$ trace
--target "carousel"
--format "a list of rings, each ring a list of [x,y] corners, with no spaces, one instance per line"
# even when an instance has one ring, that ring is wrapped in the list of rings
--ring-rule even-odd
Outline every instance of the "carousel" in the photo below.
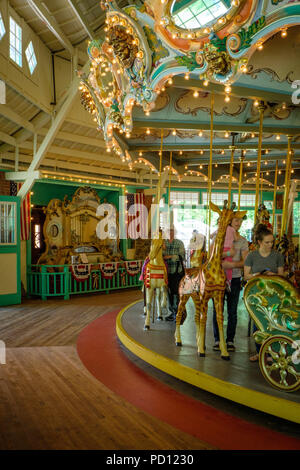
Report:
[[[151,175],[156,167],[157,185],[153,193],[156,210],[147,223],[151,244],[140,275],[144,285],[144,299],[128,306],[118,315],[116,327],[118,338],[129,351],[154,367],[180,380],[240,404],[298,423],[300,419],[300,315],[299,264],[288,229],[295,186],[291,181],[297,146],[297,130],[292,117],[297,114],[297,104],[278,103],[278,92],[273,102],[269,93],[257,92],[249,117],[241,112],[249,108],[242,89],[248,87],[247,74],[256,74],[251,58],[257,51],[274,46],[279,34],[283,38],[300,23],[300,4],[293,2],[235,0],[206,23],[186,29],[179,21],[181,11],[175,16],[174,1],[153,0],[120,9],[113,0],[100,3],[106,12],[106,40],[92,40],[89,44],[90,70],[88,74],[80,72],[82,103],[94,116],[107,144],[107,150],[116,154],[132,171],[137,164],[145,166]],[[259,224],[264,224],[276,234],[276,249],[285,256],[285,276],[256,275],[246,285],[242,293],[239,308],[241,315],[237,332],[237,349],[232,355],[228,352],[224,336],[224,299],[226,279],[221,263],[226,230],[233,217],[243,218],[247,212],[241,209],[241,194],[249,183],[255,190],[254,221],[251,250],[256,246],[255,232]],[[168,276],[163,257],[164,231],[160,225],[159,203],[166,192],[168,218],[172,220],[170,198],[172,179],[182,185],[182,176],[197,178],[207,189],[208,240],[212,213],[216,212],[219,217],[218,231],[213,245],[195,251],[180,283],[178,293],[180,301],[175,324],[166,322]],[[201,138],[202,124],[208,140],[207,146],[202,146],[208,153],[207,174],[189,169],[182,175],[176,143],[172,138],[187,129]],[[213,173],[222,161],[218,140],[223,112],[230,116],[229,173],[226,178],[228,195],[222,208],[212,202]],[[173,86],[175,90],[177,112],[189,114],[187,95],[200,98],[194,108],[194,116],[201,107],[209,111],[210,120],[204,124],[184,120],[180,130],[166,115],[166,101],[171,97],[165,91]],[[262,163],[270,137],[276,140],[271,119],[288,119],[292,119],[281,131],[285,167],[281,167],[283,158],[274,154],[273,182],[266,178]],[[153,138],[140,151],[138,143],[130,147],[122,137],[132,134],[137,143],[142,127],[154,128]],[[212,318],[209,302],[212,298],[215,306],[220,337],[220,354],[213,351]],[[275,227],[275,210],[279,187],[278,178],[284,172],[281,230]],[[250,148],[255,149],[255,176],[245,181],[247,141]],[[260,344],[259,365],[249,363],[249,349],[253,343],[251,323],[256,325],[255,341]],[[263,187],[273,185],[273,214],[268,211],[263,200]],[[191,83],[184,96],[177,93],[184,81]],[[250,135],[253,123],[257,123],[254,143],[249,144]],[[235,207],[232,196],[233,184],[238,188],[238,199]],[[225,93],[226,111],[220,101],[220,90]],[[134,153],[138,150],[140,159],[134,161]],[[156,113],[156,120],[145,117]],[[159,149],[159,159],[152,154]],[[135,114],[134,105],[141,107]],[[248,128],[242,121],[246,116]]]

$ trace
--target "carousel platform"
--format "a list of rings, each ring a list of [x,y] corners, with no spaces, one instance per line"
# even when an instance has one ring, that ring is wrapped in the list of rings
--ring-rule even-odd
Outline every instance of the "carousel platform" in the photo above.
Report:
[[[248,337],[248,314],[241,299],[240,303],[238,324],[235,341],[236,351],[230,354],[230,362],[222,360],[219,352],[213,351],[212,309],[209,305],[206,338],[206,358],[200,358],[197,354],[194,318],[194,306],[191,300],[187,304],[188,317],[181,329],[182,347],[176,347],[174,337],[175,323],[151,319],[150,330],[144,330],[143,302],[139,301],[128,306],[118,314],[116,325],[116,329],[119,340],[131,353],[157,369],[175,378],[216,395],[265,413],[296,423],[300,423],[300,391],[292,392],[283,392],[271,387],[265,380],[260,371],[258,363],[251,363],[248,356],[256,351],[252,337]],[[225,316],[225,331],[226,329],[226,314]]]

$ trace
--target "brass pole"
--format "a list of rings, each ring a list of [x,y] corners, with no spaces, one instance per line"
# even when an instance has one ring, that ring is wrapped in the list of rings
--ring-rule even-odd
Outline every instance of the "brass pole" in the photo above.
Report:
[[[170,204],[170,197],[171,181],[171,175],[172,159],[172,152],[170,152],[170,160],[169,175],[169,186],[168,190],[169,188],[168,199],[168,207]]]
[[[285,179],[284,186],[285,186],[284,193],[283,207],[282,220],[281,231],[280,236],[282,237],[285,232],[287,232],[287,221],[288,203],[290,187],[291,164],[292,158],[291,141],[292,137],[293,136],[288,136],[288,147],[286,165]]]
[[[161,195],[161,189],[162,169],[162,158],[163,138],[163,129],[161,129],[161,138],[160,157],[159,177],[158,185],[157,198],[156,204],[158,205],[158,215],[156,212],[156,231],[158,235],[160,218],[159,215],[159,207]]]
[[[235,149],[234,142],[234,135],[233,138],[233,143],[231,147],[231,151],[230,170],[229,178],[228,195],[228,208],[232,207],[231,206],[231,198],[232,180],[233,171],[234,153]]]
[[[274,181],[274,185],[273,202],[273,206],[272,221],[273,233],[275,233],[275,225],[274,227],[275,221],[276,203],[277,186],[278,172],[278,160],[276,160],[275,174]]]
[[[259,201],[259,185],[260,179],[259,175],[260,175],[261,164],[262,142],[263,119],[263,117],[265,106],[263,102],[261,102],[259,106],[259,131],[258,152],[257,173],[256,185],[255,204],[254,223],[256,223],[257,214]]]
[[[212,163],[213,141],[213,123],[214,101],[214,94],[212,91],[211,96],[211,103],[210,124],[210,159],[208,171],[208,188],[209,192],[208,197],[208,208],[209,212],[208,231],[208,255],[210,255],[210,232],[211,218],[211,214],[210,205],[211,201],[212,179]]]
[[[243,151],[242,151],[240,159],[240,164],[239,181],[238,198],[238,210],[240,210],[241,191],[242,186],[243,172],[243,161],[245,157]]]

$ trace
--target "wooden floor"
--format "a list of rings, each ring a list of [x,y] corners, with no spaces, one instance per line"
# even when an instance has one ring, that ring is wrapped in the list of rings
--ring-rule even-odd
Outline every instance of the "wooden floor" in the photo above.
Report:
[[[6,365],[0,365],[0,449],[106,449],[210,449],[213,448],[190,435],[184,433],[136,408],[112,392],[90,374],[81,363],[76,350],[76,342],[78,335],[83,328],[97,318],[112,310],[119,309],[140,298],[142,292],[135,290],[127,290],[109,295],[74,296],[68,302],[61,299],[47,301],[27,300],[22,305],[0,308],[1,323],[0,338],[6,345]]]

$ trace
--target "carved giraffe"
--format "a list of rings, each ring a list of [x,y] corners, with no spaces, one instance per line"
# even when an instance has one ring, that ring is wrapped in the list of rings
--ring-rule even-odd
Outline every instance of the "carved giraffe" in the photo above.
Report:
[[[221,211],[219,207],[210,202],[210,209],[220,214],[218,230],[216,237],[209,259],[204,265],[200,273],[200,307],[196,309],[196,313],[195,318],[198,353],[200,357],[205,357],[205,339],[207,315],[208,301],[213,298],[215,306],[219,331],[221,356],[225,361],[230,359],[224,339],[223,318],[224,297],[226,284],[226,276],[222,264],[223,249],[227,226],[231,223],[233,217],[243,218],[247,211],[234,211],[225,207]]]

